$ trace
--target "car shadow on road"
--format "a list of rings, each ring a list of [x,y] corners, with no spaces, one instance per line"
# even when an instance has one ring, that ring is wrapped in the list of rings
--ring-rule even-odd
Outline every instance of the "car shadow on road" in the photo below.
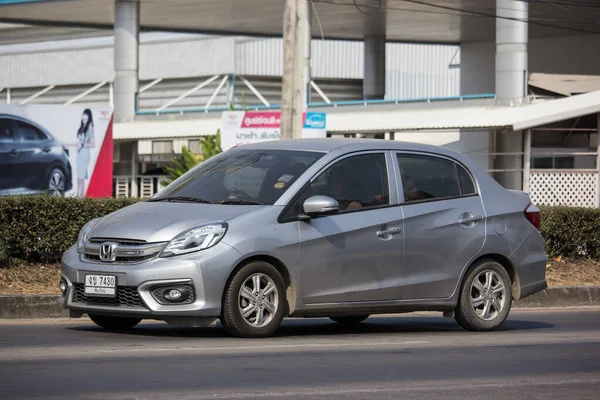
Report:
[[[326,318],[296,319],[286,319],[273,337],[361,335],[374,335],[378,334],[403,333],[445,334],[453,332],[468,334],[472,333],[460,327],[454,320],[441,317],[412,317],[408,316],[396,317],[378,317],[374,316],[361,323],[350,326],[341,325]],[[219,322],[213,327],[185,327],[169,325],[158,321],[156,322],[143,323],[127,331],[110,332],[122,335],[157,337],[202,338],[230,337]],[[525,331],[547,329],[555,326],[551,324],[535,321],[509,319],[495,332]],[[68,330],[109,332],[93,325],[69,326]]]

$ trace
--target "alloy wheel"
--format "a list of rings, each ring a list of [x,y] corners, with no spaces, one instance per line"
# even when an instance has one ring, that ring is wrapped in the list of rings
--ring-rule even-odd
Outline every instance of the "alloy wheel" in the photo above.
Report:
[[[256,328],[260,328],[269,324],[274,317],[279,307],[279,298],[277,288],[274,282],[268,275],[261,273],[255,273],[247,278],[241,286],[238,297],[238,304],[241,315],[248,324]]]
[[[471,288],[471,304],[477,316],[484,321],[491,321],[498,317],[504,308],[506,303],[506,289],[502,279],[499,274],[494,271],[488,270],[484,270],[479,273],[473,281]]]
[[[48,191],[50,195],[59,195],[63,193],[65,188],[65,180],[63,175],[59,170],[54,170],[51,174],[48,187]]]

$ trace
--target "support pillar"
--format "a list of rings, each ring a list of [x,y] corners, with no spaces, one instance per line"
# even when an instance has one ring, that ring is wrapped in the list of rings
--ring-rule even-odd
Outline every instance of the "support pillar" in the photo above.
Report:
[[[597,198],[597,207],[600,208],[600,113],[598,113],[596,117],[597,117],[597,146],[596,150],[597,154],[596,165],[597,175],[596,180],[597,178],[597,190],[596,194]]]
[[[138,79],[139,59],[139,27],[140,5],[139,0],[117,0],[115,3],[115,15],[114,32],[115,36],[114,49],[114,67],[115,71],[114,88],[114,119],[116,123],[129,122],[134,120],[139,83]]]
[[[305,93],[304,63],[305,59],[304,55],[305,49],[304,44],[306,36],[305,32],[306,22],[307,0],[286,0],[284,23],[282,92],[281,107],[281,139],[302,138],[302,118],[306,100]]]
[[[304,108],[306,111],[307,106],[311,101],[311,93],[312,89],[310,83],[312,78],[311,63],[311,47],[312,31],[311,27],[312,19],[312,3],[310,0],[305,2],[306,4],[306,16],[304,32],[305,37],[304,44],[304,82],[303,86],[304,90],[303,97],[305,101],[304,104]]]
[[[524,154],[524,159],[523,182],[523,191],[529,193],[530,189],[530,184],[531,162],[531,151],[532,133],[531,129],[527,129],[525,133]]]
[[[496,13],[499,18],[496,19],[496,38],[495,81],[497,105],[520,106],[527,102],[528,57],[527,53],[528,37],[528,5],[527,1],[503,0],[496,0]],[[496,169],[503,169],[507,171],[495,173],[496,180],[507,189],[523,190],[523,155],[498,155]],[[502,132],[496,135],[496,152],[501,153],[524,153],[523,132]]]
[[[386,40],[384,36],[369,36],[364,38],[364,66],[363,89],[363,98],[367,100],[374,99],[384,99],[386,86],[385,49]]]
[[[372,6],[364,9],[364,20],[365,34],[364,38],[363,91],[363,97],[365,100],[376,99],[384,99],[386,88],[386,10],[387,2],[384,0],[370,0],[370,3],[364,1],[360,3]]]

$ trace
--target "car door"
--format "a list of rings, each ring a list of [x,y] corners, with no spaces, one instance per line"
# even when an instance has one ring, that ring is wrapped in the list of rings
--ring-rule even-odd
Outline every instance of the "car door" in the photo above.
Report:
[[[485,240],[485,215],[483,205],[472,176],[465,168],[454,160],[444,157],[425,154],[397,152],[396,157],[399,168],[403,216],[404,214],[404,245],[403,276],[404,280],[403,299],[445,298],[451,296],[456,287],[462,270],[482,248]]]
[[[50,142],[48,136],[39,129],[31,124],[23,121],[15,120],[18,155],[15,158],[15,167],[18,171],[19,178],[24,186],[31,188],[37,188],[39,182],[44,182],[52,159]]]
[[[301,199],[314,195],[325,195],[336,199],[340,204],[340,213],[303,221],[299,223],[300,240],[301,288],[304,304],[378,301],[383,300],[397,300],[401,299],[402,235],[402,214],[397,202],[397,191],[393,174],[391,153],[381,151],[375,152],[356,153],[337,160],[314,178]]]
[[[17,153],[13,122],[10,118],[0,118],[0,189],[9,189],[18,187],[18,179],[15,179],[15,158]]]

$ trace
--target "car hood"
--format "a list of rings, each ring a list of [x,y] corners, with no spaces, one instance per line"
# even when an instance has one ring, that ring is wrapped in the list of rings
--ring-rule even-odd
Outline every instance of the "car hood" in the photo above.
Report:
[[[140,240],[148,242],[157,242],[170,241],[177,235],[187,230],[206,224],[226,221],[259,208],[263,206],[239,205],[219,205],[182,202],[141,202],[124,208],[103,217],[90,233],[89,238],[102,238]]]

